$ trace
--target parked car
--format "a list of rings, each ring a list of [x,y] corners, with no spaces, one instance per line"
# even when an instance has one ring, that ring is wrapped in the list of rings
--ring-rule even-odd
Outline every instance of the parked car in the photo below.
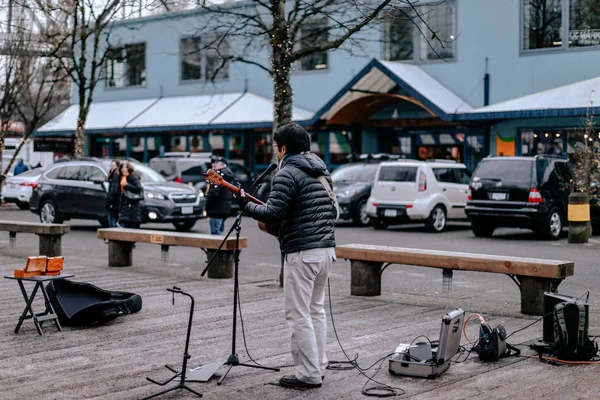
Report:
[[[107,223],[105,204],[107,185],[106,180],[111,160],[87,158],[77,160],[57,162],[45,170],[34,189],[29,210],[39,215],[42,223],[58,223],[72,218],[97,219],[104,227]],[[172,223],[176,229],[184,231],[192,228],[198,219],[203,218],[205,201],[203,194],[198,192],[192,187],[179,183],[166,181],[160,174],[140,163],[134,162],[135,173],[139,175],[144,191],[144,198],[142,202],[142,223]]]
[[[362,225],[370,225],[371,219],[367,214],[366,209],[367,201],[371,192],[372,182],[378,167],[378,163],[366,162],[353,163],[346,164],[336,169],[330,174],[333,182],[333,190],[337,197],[340,208],[340,219],[347,220],[352,220],[355,224]]]
[[[30,200],[33,192],[33,188],[37,187],[37,183],[43,171],[43,168],[35,168],[16,176],[8,177],[4,182],[1,193],[3,202],[8,203],[15,203],[20,209],[25,210],[29,209]]]
[[[385,229],[388,225],[408,222],[423,221],[427,230],[431,232],[440,232],[444,230],[448,219],[466,219],[465,210],[470,173],[465,165],[449,160],[433,160],[425,161],[404,160],[389,162],[381,162],[378,167],[366,210],[367,214],[372,220],[372,225],[377,229]]]
[[[531,157],[487,157],[480,162],[472,177],[466,212],[470,220],[473,233],[479,237],[491,237],[497,227],[517,227],[530,229],[548,239],[555,240],[559,238],[563,228],[567,222],[568,198],[573,174],[567,160],[549,156],[535,156]],[[592,205],[592,223],[598,223],[600,216],[598,212],[597,200]]]

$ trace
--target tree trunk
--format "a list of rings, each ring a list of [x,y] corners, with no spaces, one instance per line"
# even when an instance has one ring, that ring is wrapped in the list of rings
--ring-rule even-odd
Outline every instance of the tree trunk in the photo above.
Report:
[[[292,107],[293,103],[290,79],[292,63],[291,56],[293,45],[290,41],[289,32],[289,27],[286,20],[285,9],[285,1],[280,1],[273,5],[273,32],[270,38],[270,43],[272,51],[271,61],[273,74],[274,98],[273,135],[279,127],[292,121]],[[283,280],[284,258],[282,254],[281,261],[281,267],[279,277],[279,281],[280,287],[283,287]],[[272,160],[277,163],[277,157],[274,151]]]
[[[85,153],[85,118],[80,115],[77,121],[77,129],[74,141],[74,152],[75,157],[83,157]]]

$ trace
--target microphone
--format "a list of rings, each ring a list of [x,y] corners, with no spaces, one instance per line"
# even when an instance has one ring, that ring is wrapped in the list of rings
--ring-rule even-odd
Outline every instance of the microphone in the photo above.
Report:
[[[276,163],[271,163],[268,167],[253,183],[250,188],[248,192],[253,195],[253,191],[256,186],[268,175],[273,171],[279,167]]]

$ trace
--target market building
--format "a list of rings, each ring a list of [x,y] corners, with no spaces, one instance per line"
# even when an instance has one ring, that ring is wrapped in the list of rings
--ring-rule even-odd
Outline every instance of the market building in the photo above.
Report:
[[[473,169],[481,158],[490,155],[522,155],[550,153],[567,157],[580,140],[583,117],[598,112],[595,101],[600,88],[597,67],[600,57],[600,9],[590,0],[450,0],[418,5],[422,20],[409,21],[412,10],[392,10],[386,19],[361,32],[363,47],[350,57],[348,47],[302,59],[291,74],[294,93],[294,119],[307,127],[313,138],[313,151],[322,156],[331,168],[346,162],[349,153],[389,152],[416,159],[453,158]],[[217,62],[218,54],[198,50],[197,35],[214,35],[209,18],[201,9],[116,22],[111,30],[112,50],[104,71],[105,78],[95,97],[87,123],[88,153],[101,156],[129,155],[144,161],[166,151],[209,151],[242,161],[256,171],[265,167],[271,158],[272,94],[271,76],[255,66],[228,62],[214,81],[208,82]],[[74,105],[37,132],[36,140],[63,140],[74,136],[78,106]],[[440,41],[419,33],[431,25]],[[268,54],[264,49],[255,59],[268,65]],[[243,44],[229,43],[232,49]]]

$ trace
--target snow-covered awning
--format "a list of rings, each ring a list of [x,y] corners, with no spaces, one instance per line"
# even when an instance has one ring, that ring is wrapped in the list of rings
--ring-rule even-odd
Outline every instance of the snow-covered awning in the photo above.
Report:
[[[350,103],[369,96],[389,94],[397,85],[404,94],[403,98],[421,106],[431,113],[445,120],[452,120],[453,114],[472,110],[470,105],[428,74],[418,66],[404,63],[384,61],[374,59],[366,66],[343,88],[324,106],[316,113],[311,122],[313,123],[320,119],[329,120]]]
[[[158,98],[150,99],[92,103],[87,117],[85,129],[88,133],[103,132],[121,132],[127,124],[132,121],[158,101]],[[34,136],[52,136],[71,135],[75,133],[77,128],[77,122],[79,111],[79,105],[73,104],[56,117],[37,130]]]
[[[115,132],[129,133],[178,131],[223,129],[224,130],[271,128],[273,121],[273,104],[271,100],[248,92],[237,92],[189,96],[167,97],[143,100],[92,103],[86,126],[86,132],[93,134]],[[73,105],[64,112],[37,131],[38,136],[75,134],[78,109],[78,105]],[[306,122],[313,116],[313,112],[293,107],[293,119],[298,122]]]
[[[598,102],[600,90],[600,77],[591,79],[540,92],[465,112],[456,117],[460,120],[487,120],[556,117],[584,116],[589,111],[596,115],[600,109]]]

